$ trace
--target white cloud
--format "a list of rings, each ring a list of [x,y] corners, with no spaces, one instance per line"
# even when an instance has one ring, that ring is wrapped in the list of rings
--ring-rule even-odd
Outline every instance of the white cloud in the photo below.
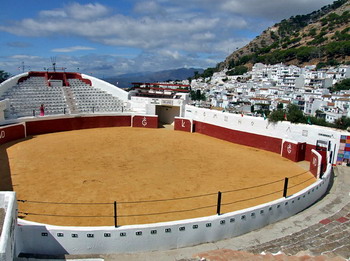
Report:
[[[9,57],[10,59],[23,60],[30,60],[37,59],[41,59],[41,57],[39,56],[35,56],[27,55],[17,54],[19,55],[14,55]]]
[[[220,0],[218,7],[223,11],[230,12],[235,14],[244,15],[255,16],[271,20],[277,20],[289,18],[290,16],[304,14],[314,11],[325,5],[330,3],[333,1],[325,0],[292,0],[294,1],[286,0],[268,0],[263,1],[259,0]]]
[[[176,47],[182,50],[189,51],[197,50],[206,41],[210,41],[214,39],[222,39],[222,29],[218,29],[226,23],[219,17],[205,16],[190,12],[184,12],[180,15],[173,13],[163,17],[155,16],[139,16],[133,17],[120,14],[108,15],[107,7],[97,4],[82,5],[75,3],[60,10],[46,10],[41,12],[39,18],[30,18],[18,21],[6,26],[0,25],[0,30],[21,36],[41,37],[61,35],[83,37],[88,40],[109,45],[122,46],[138,48],[143,50],[167,47],[172,48]],[[159,4],[154,1],[149,3],[143,2],[136,5],[135,9],[147,12],[158,12],[161,8]],[[237,23],[231,23],[227,25],[228,29],[242,28],[242,19]],[[99,19],[86,19],[96,15]],[[187,49],[181,49],[182,45],[191,47]],[[57,19],[58,16],[65,16],[65,19]],[[177,8],[172,8],[171,12],[179,12],[173,10]]]
[[[160,50],[158,53],[162,55],[163,57],[167,57],[175,60],[179,60],[181,57],[180,53],[178,51],[174,51],[163,49],[164,50]]]
[[[65,7],[65,11],[67,12],[68,16],[69,17],[80,20],[86,20],[106,16],[109,12],[109,11],[107,7],[100,4],[99,3],[82,5],[78,3],[73,3]]]
[[[47,10],[43,10],[39,12],[40,17],[45,18],[51,18],[49,17],[58,18],[68,18],[66,17],[73,18],[79,20],[86,20],[90,19],[104,16],[108,14],[109,12],[108,8],[98,3],[82,5],[78,3],[71,3],[71,4],[64,6],[65,7],[61,9]]]
[[[5,24],[0,24],[0,31],[24,37],[37,37],[41,39],[48,37],[54,37],[69,38],[68,47],[51,49],[52,52],[67,53],[83,50],[95,50],[89,46],[91,42],[109,46],[124,47],[129,50],[137,50],[138,56],[126,55],[93,55],[79,56],[67,55],[58,57],[58,61],[64,66],[74,70],[79,67],[87,73],[94,71],[101,74],[118,74],[133,71],[153,71],[186,66],[203,67],[213,66],[218,62],[224,60],[227,55],[236,49],[246,44],[263,30],[282,19],[293,15],[311,12],[333,1],[333,0],[237,0],[148,0],[141,1],[130,1],[134,4],[129,11],[118,12],[110,7],[99,3],[82,4],[74,2],[55,9],[40,11],[37,17],[30,17]],[[32,63],[32,68],[42,68],[50,65],[50,59],[28,55],[27,60]],[[18,64],[19,60],[25,60],[26,56],[16,55],[7,58],[6,64]],[[74,44],[73,39],[79,39],[79,44]],[[0,67],[5,64],[0,58]],[[93,52],[98,53],[100,49]]]
[[[164,15],[167,13],[165,9],[155,1],[142,1],[144,2],[139,2],[135,4],[134,9],[134,11],[141,14],[145,14],[152,15],[152,14],[157,15]]]
[[[50,17],[59,18],[63,18],[67,17],[67,13],[63,10],[42,10],[44,11],[40,11],[39,15],[42,17]]]
[[[247,38],[229,38],[231,39],[226,39],[223,41],[222,41],[215,43],[215,50],[219,51],[223,53],[227,56],[233,52],[237,49],[249,43],[251,39]]]
[[[208,40],[212,40],[215,39],[215,34],[208,32],[204,32],[202,33],[194,34],[192,35],[192,39],[202,41]]]
[[[62,48],[57,48],[50,50],[53,52],[60,52],[64,53],[77,51],[86,50],[95,50],[95,48],[83,46],[74,46],[70,47]]]

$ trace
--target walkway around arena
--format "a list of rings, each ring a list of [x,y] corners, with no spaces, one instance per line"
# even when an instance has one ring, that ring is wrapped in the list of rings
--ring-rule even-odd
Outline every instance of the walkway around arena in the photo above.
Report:
[[[300,213],[295,216],[241,236],[213,243],[204,244],[192,247],[163,251],[148,252],[129,254],[97,255],[95,256],[66,256],[66,260],[77,258],[100,258],[107,261],[118,260],[124,260],[137,261],[141,260],[164,261],[170,260],[174,261],[219,260],[223,261],[248,259],[251,260],[341,260],[350,259],[350,169],[342,166],[338,166],[334,168],[334,183],[328,194],[321,200],[309,208]],[[305,255],[308,256],[323,256],[321,257],[308,259]],[[291,257],[281,255],[271,255],[282,252]],[[264,252],[266,255],[258,255]]]

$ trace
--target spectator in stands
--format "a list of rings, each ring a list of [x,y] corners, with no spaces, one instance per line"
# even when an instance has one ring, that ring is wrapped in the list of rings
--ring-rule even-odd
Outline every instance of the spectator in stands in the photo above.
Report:
[[[44,116],[45,114],[45,109],[44,104],[41,104],[40,109],[40,116]]]

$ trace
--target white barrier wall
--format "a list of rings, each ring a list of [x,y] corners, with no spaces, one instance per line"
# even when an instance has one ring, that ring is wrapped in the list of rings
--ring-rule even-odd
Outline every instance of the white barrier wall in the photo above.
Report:
[[[0,208],[3,208],[5,211],[5,216],[3,224],[2,231],[0,239],[0,261],[6,261],[14,259],[15,247],[15,231],[17,216],[17,204],[16,199],[15,192],[0,192]]]
[[[134,96],[132,96],[130,100],[131,107],[132,111],[134,111],[137,113],[142,113],[154,115],[157,114],[156,111],[156,107],[157,105],[164,106],[168,106],[172,107],[174,106],[179,107],[179,116],[182,116],[184,113],[184,108],[187,101],[184,99],[171,99],[153,98]]]
[[[293,195],[247,209],[213,216],[169,222],[141,225],[135,225],[116,227],[70,227],[46,225],[19,219],[16,236],[16,255],[24,253],[58,255],[67,254],[92,254],[149,251],[186,247],[233,237],[249,232],[293,215],[308,207],[323,196],[326,192],[329,184],[332,166],[328,164],[327,169],[323,177],[305,189]],[[231,129],[237,129],[242,131],[280,138],[289,133],[295,141],[298,136],[302,136],[307,143],[318,140],[312,135],[331,138],[335,139],[341,135],[334,130],[312,126],[295,125],[283,123],[270,126],[264,119],[230,114],[188,106],[186,108],[187,118],[214,124]],[[300,135],[307,130],[307,135]]]
[[[16,85],[19,79],[28,75],[28,72],[24,73],[22,73],[15,76],[5,81],[0,84],[0,96],[2,96],[7,90]]]
[[[330,179],[332,166],[329,164],[323,178],[296,194],[251,208],[224,214],[200,218],[152,224],[124,226],[116,228],[112,227],[68,227],[52,226],[19,220],[18,235],[16,244],[22,247],[16,253],[35,253],[56,255],[63,254],[86,254],[135,252],[170,249],[197,245],[203,243],[216,241],[237,236],[289,217],[301,211],[311,205],[326,193]]]
[[[333,151],[335,143],[336,146],[336,155],[338,152],[341,135],[350,135],[349,132],[315,125],[298,124],[294,124],[285,121],[274,124],[268,122],[268,120],[261,117],[246,116],[245,114],[242,118],[241,114],[235,114],[205,109],[187,105],[185,111],[185,115],[184,117],[210,124],[219,126],[234,130],[250,133],[258,134],[264,136],[290,140],[301,142],[305,142],[308,144],[316,145],[317,140],[331,141]],[[334,161],[336,161],[336,157],[334,157]]]
[[[10,107],[9,103],[9,99],[4,99],[6,100],[0,100],[0,122],[5,120],[5,115],[4,110],[8,109]]]

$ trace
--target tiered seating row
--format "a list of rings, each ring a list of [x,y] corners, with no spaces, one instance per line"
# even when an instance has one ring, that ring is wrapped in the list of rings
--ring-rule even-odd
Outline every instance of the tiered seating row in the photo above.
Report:
[[[79,79],[69,79],[69,84],[73,93],[75,97],[75,101],[79,112],[109,112],[122,111],[123,102],[119,99],[104,91],[89,85],[83,82]]]
[[[45,114],[51,115],[54,114],[62,114],[68,107],[61,88],[59,87],[49,87],[45,78],[46,77],[31,77],[26,80],[9,89],[2,95],[1,99],[10,99],[10,109],[6,113],[6,118],[14,118],[28,116],[32,116],[34,111],[35,115],[39,115],[40,109],[41,104],[44,104],[45,110]]]
[[[40,107],[42,103],[45,108],[45,115],[61,114],[66,113],[81,113],[104,112],[114,112],[123,111],[123,101],[100,89],[92,86],[79,79],[68,79],[69,85],[65,87],[57,86],[49,86],[46,78],[44,77],[32,76],[22,81],[21,81],[15,86],[6,91],[0,98],[1,99],[10,99],[10,109],[5,111],[5,118],[14,118],[37,115],[37,117],[40,113]],[[72,95],[66,95],[70,93]]]

